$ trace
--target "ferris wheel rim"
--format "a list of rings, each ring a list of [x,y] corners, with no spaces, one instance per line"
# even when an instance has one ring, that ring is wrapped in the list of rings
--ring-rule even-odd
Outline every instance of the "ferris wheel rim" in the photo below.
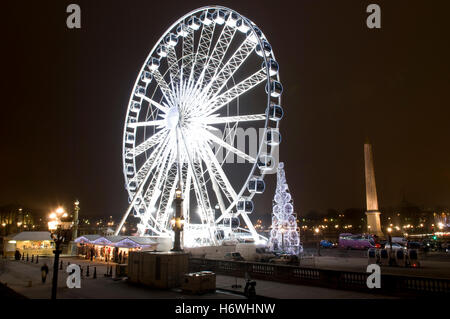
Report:
[[[166,36],[183,21],[197,13],[212,10],[220,10],[220,9],[237,14],[241,18],[246,21],[255,35],[256,35],[256,25],[251,20],[235,11],[226,7],[220,6],[206,6],[194,10],[186,14],[177,20],[168,28],[166,30],[153,47],[145,60],[146,61],[152,57]],[[246,190],[246,186],[254,174],[257,167],[257,161],[255,161],[252,166],[246,180],[243,184],[234,201],[228,205],[227,213],[234,208],[239,199],[242,197]],[[129,179],[125,171],[126,160],[125,155],[126,144],[125,141],[126,130],[128,122],[129,110],[130,106],[128,106],[123,136],[123,160],[125,180],[128,181]],[[271,78],[269,71],[269,67],[268,63],[269,59],[267,55],[263,54],[263,58],[266,66],[266,85],[270,85]],[[264,126],[264,134],[266,134],[268,127],[269,117],[266,115]],[[263,141],[260,142],[256,159],[258,159],[261,154]],[[262,39],[266,37],[264,36],[257,36],[258,42],[261,47],[263,46]],[[270,94],[267,92],[267,109],[271,101]],[[138,74],[142,73],[146,69],[146,65],[144,62]],[[139,81],[139,74],[134,83],[133,90],[138,85]],[[127,186],[127,191],[130,197],[138,192],[132,192]],[[131,93],[128,105],[129,105],[133,100],[134,94]],[[133,166],[136,167],[136,157],[133,157]],[[265,177],[265,173],[263,170],[260,175],[261,178]],[[256,193],[251,193],[247,198],[252,198]],[[136,148],[136,141],[133,141],[133,147]],[[275,59],[275,54],[271,52],[272,57]],[[154,131],[153,135],[164,130],[157,131],[159,132]],[[279,73],[275,76],[279,81]],[[279,125],[277,121],[276,127],[278,130]],[[277,100],[281,102],[281,97]],[[170,71],[167,69],[166,73]]]

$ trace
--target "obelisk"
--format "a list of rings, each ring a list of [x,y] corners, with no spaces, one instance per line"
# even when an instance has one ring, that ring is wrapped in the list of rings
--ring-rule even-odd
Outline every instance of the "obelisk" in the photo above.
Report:
[[[367,212],[366,210],[368,232],[372,234],[376,235],[380,237],[384,237],[381,229],[380,218],[380,213],[378,207],[377,193],[376,188],[374,166],[373,151],[371,143],[367,139],[364,146],[365,166],[365,174],[366,194]]]

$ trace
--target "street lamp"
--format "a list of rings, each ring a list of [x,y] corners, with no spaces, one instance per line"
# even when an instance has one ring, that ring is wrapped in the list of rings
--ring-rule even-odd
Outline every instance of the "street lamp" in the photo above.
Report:
[[[176,207],[175,216],[171,221],[171,225],[173,230],[175,234],[174,239],[174,245],[172,251],[176,251],[177,252],[182,251],[181,244],[180,236],[184,226],[184,219],[182,215],[182,204],[183,200],[182,196],[182,192],[180,188],[177,188],[175,192],[175,201]]]
[[[58,207],[55,211],[49,214],[48,228],[51,233],[51,237],[55,243],[55,249],[53,252],[55,255],[53,269],[52,290],[51,295],[51,299],[56,299],[57,286],[58,280],[58,274],[59,256],[62,252],[61,245],[64,241],[66,236],[67,228],[67,223],[63,223],[61,219],[68,216],[64,209],[62,207]]]
[[[390,247],[389,255],[390,255],[389,263],[391,266],[393,262],[393,258],[392,254],[393,252],[392,241],[392,235],[391,237],[392,228],[390,227],[387,228],[388,234],[388,240]]]

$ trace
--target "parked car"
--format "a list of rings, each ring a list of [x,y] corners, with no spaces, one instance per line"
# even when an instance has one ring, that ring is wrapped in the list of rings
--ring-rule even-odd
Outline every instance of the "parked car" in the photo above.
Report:
[[[244,259],[239,252],[233,252],[229,253],[226,253],[224,257],[225,260],[239,261],[243,261]]]
[[[339,235],[339,247],[345,249],[357,249],[366,250],[370,248],[375,248],[375,240],[373,235],[367,234],[356,234],[356,235],[349,233],[343,233]]]
[[[325,240],[321,240],[320,242],[320,246],[324,248],[331,248],[335,246],[336,245],[331,242],[332,241]]]
[[[266,262],[270,260],[276,256],[273,252],[271,252],[264,248],[256,248],[255,261],[262,262]]]
[[[401,245],[397,243],[392,243],[392,249],[394,250],[403,249],[407,249],[406,247]],[[384,247],[386,249],[390,249],[391,247],[389,243],[386,243]]]
[[[281,254],[276,257],[269,260],[270,263],[281,264],[298,264],[299,262],[298,256],[294,255],[285,254]]]

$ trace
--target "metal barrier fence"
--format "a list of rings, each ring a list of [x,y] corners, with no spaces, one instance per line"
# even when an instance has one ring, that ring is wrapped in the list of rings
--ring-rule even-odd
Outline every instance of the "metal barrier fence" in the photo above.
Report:
[[[343,289],[374,293],[393,294],[400,296],[435,295],[448,295],[450,292],[450,279],[445,279],[391,275],[387,274],[381,275],[381,289],[371,289],[367,287],[367,277],[371,274],[337,270],[329,270],[297,267],[297,266],[269,264],[252,262],[213,260],[197,258],[191,258],[189,261],[189,270],[192,272],[207,270],[213,271],[218,274],[240,277],[245,277],[246,273],[253,279],[257,279],[302,285],[310,285],[336,289]]]

